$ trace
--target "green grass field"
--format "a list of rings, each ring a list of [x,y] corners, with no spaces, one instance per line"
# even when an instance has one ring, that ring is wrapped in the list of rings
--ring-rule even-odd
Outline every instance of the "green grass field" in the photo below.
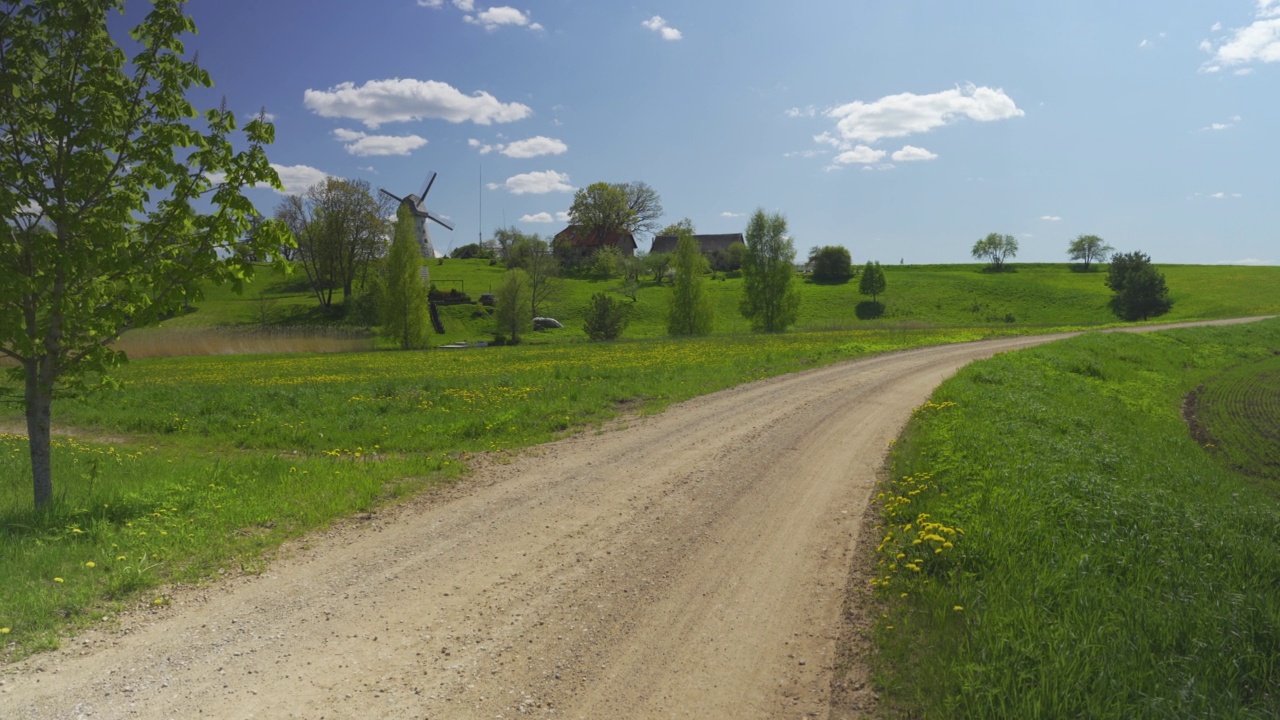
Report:
[[[1065,264],[1015,265],[1013,272],[990,274],[979,265],[886,266],[887,292],[881,296],[885,314],[875,319],[859,319],[857,307],[869,299],[857,293],[857,279],[841,284],[819,284],[799,278],[803,298],[796,330],[817,331],[916,325],[936,327],[1012,326],[1033,328],[1098,326],[1119,322],[1109,309],[1104,272],[1076,273]],[[225,288],[209,288],[194,311],[165,321],[163,329],[225,327],[295,326],[310,327],[357,327],[353,320],[335,320],[321,315],[300,271],[285,278],[268,269],[262,271],[240,296]],[[1280,267],[1172,266],[1162,266],[1175,302],[1172,312],[1160,320],[1169,321],[1268,314],[1280,307]],[[615,292],[620,281],[566,277],[556,298],[548,304],[545,313],[562,321],[566,329],[533,334],[527,340],[536,343],[586,342],[581,329],[584,311],[593,292]],[[457,289],[474,299],[496,287],[504,269],[485,260],[449,260],[430,266],[433,282],[443,291]],[[669,285],[645,279],[634,303],[626,300],[632,318],[624,338],[665,337]],[[738,311],[743,280],[708,276],[706,288],[715,306],[715,334],[742,334],[751,330]],[[433,335],[434,344],[491,339],[491,324],[486,315],[477,319],[477,305],[443,307],[446,335]]]
[[[876,632],[886,717],[1045,718],[1280,717],[1280,535],[1280,486],[1247,480],[1197,444],[1181,415],[1183,399],[1194,387],[1237,366],[1256,379],[1261,358],[1274,369],[1273,353],[1280,344],[1280,320],[1243,326],[1181,330],[1149,335],[1093,334],[973,364],[940,387],[895,448],[889,477],[879,497],[885,523],[878,547],[876,584],[884,606]],[[1248,443],[1247,435],[1232,432],[1230,442]]]

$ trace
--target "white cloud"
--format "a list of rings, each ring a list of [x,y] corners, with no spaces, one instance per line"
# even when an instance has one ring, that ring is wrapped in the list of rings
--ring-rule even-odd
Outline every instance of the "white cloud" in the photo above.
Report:
[[[853,142],[873,143],[884,138],[900,137],[926,132],[965,118],[986,122],[1021,116],[1025,114],[1003,90],[970,85],[927,95],[904,93],[884,97],[870,103],[855,101],[827,111],[826,115],[836,120],[840,140],[847,145]]]
[[[1054,222],[1058,222],[1062,219],[1060,216],[1050,215],[1044,215],[1038,218],[1045,221]]]
[[[903,148],[893,153],[891,157],[894,161],[902,162],[923,161],[935,159],[939,156],[925,149],[909,145],[905,145]]]
[[[558,211],[553,214],[546,212],[541,212],[534,214],[527,214],[519,218],[520,222],[538,223],[569,222],[570,214],[566,211]]]
[[[727,211],[720,213],[720,217],[729,218],[736,218],[745,216],[745,213],[738,213]]]
[[[1201,72],[1211,73],[1229,67],[1257,62],[1280,62],[1280,0],[1257,0],[1254,22],[1246,27],[1234,29],[1215,49],[1213,44],[1206,40],[1200,44],[1201,49],[1214,53],[1213,57],[1201,67]],[[1216,22],[1213,31],[1221,30],[1221,25]],[[1238,70],[1235,74],[1249,74]]]
[[[464,12],[470,12],[474,11],[474,0],[452,0],[452,3],[455,7]]]
[[[1219,262],[1218,265],[1234,265],[1257,266],[1269,266],[1277,264],[1275,261],[1250,258],[1246,258],[1240,260]]]
[[[896,166],[891,163],[881,163],[877,164],[865,165],[862,168],[863,171],[885,171],[894,169]]]
[[[505,189],[515,195],[530,194],[544,194],[554,192],[573,192],[576,188],[569,184],[569,175],[553,171],[543,171],[516,175],[509,178],[503,183],[491,183],[486,186],[491,190]]]
[[[793,118],[806,117],[815,117],[818,111],[815,105],[808,105],[803,108],[795,107],[789,109],[784,113],[789,117]]]
[[[661,35],[664,40],[671,41],[677,41],[682,39],[682,33],[677,29],[668,25],[666,20],[660,16],[656,15],[642,23],[644,27]]]
[[[852,149],[844,152],[834,158],[836,163],[845,164],[867,164],[880,162],[886,154],[886,151],[874,149],[864,145],[858,145]]]
[[[1210,28],[1210,32],[1217,32],[1221,30],[1223,26],[1221,22],[1215,22]]]
[[[272,163],[271,167],[276,171],[284,187],[283,194],[302,194],[313,185],[324,180],[329,174],[315,168],[305,165],[286,166]]]
[[[483,143],[476,139],[468,139],[468,145],[478,150],[481,155],[486,155],[492,152],[498,152],[505,156],[520,159],[526,159],[550,155],[559,155],[567,151],[568,147],[563,141],[543,136],[534,137],[506,144],[499,143],[491,145]]]
[[[417,0],[416,4],[421,7],[434,8],[439,8],[443,6],[443,0]]]
[[[1203,131],[1222,131],[1233,127],[1233,123],[1226,123],[1216,122],[1200,129]]]
[[[503,155],[514,158],[525,159],[549,155],[559,155],[569,150],[566,144],[560,140],[541,136],[536,136],[527,139],[509,143],[500,151]]]
[[[1139,49],[1144,49],[1150,47],[1150,43],[1148,39],[1143,39],[1138,45]]]
[[[307,89],[304,93],[304,106],[321,116],[353,119],[375,129],[384,123],[436,119],[457,123],[468,121],[483,125],[521,120],[533,113],[529,107],[520,103],[502,103],[487,92],[478,91],[469,96],[444,82],[394,78],[386,80],[372,80],[359,87],[348,81],[323,91]]]
[[[486,30],[492,32],[503,26],[527,27],[532,30],[543,30],[542,26],[536,23],[532,23],[529,15],[515,8],[507,6],[489,8],[474,15],[463,16],[465,22],[481,26]],[[466,0],[468,7],[464,8],[459,4],[459,8],[469,12],[473,9],[470,0]]]
[[[404,156],[428,143],[426,139],[416,135],[399,136],[383,135],[369,135],[363,132],[339,128],[334,131],[335,136],[338,140],[347,143],[344,147],[348,153],[359,156],[378,156],[399,155]]]

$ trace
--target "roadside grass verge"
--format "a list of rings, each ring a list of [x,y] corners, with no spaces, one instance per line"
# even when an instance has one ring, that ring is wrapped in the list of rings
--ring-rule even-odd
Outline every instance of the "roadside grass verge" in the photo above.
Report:
[[[1233,469],[1250,476],[1275,481],[1270,487],[1280,491],[1280,456],[1280,356],[1272,355],[1261,360],[1231,368],[1198,387],[1188,401],[1187,411],[1191,416],[1196,437],[1206,449]]]
[[[655,412],[670,403],[745,382],[869,354],[925,345],[975,340],[998,334],[998,330],[893,330],[742,336],[454,351],[378,352],[315,355],[178,357],[131,361],[114,373],[125,389],[55,402],[54,419],[58,428],[76,428],[76,435],[59,437],[53,450],[56,505],[47,512],[33,513],[26,438],[0,434],[0,593],[0,657],[14,658],[54,646],[69,626],[89,624],[127,604],[157,600],[154,588],[262,566],[260,556],[286,540],[464,473],[470,453],[514,449],[553,439],[628,412]],[[21,428],[18,415],[0,415],[0,427]]]
[[[885,609],[875,631],[883,715],[891,717],[1037,718],[1278,717],[1280,711],[1280,500],[1275,492],[1228,470],[1196,444],[1180,414],[1184,396],[1208,377],[1270,355],[1280,344],[1280,320],[1240,326],[1188,329],[1152,334],[1091,334],[973,364],[940,387],[895,447],[879,498],[885,523],[878,548],[876,584]]]

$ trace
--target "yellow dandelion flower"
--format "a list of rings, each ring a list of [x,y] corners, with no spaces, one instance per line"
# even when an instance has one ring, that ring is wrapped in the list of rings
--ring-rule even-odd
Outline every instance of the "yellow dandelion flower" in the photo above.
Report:
[[[85,563],[85,567],[88,568],[92,568],[96,567],[96,563],[92,561],[89,561]]]
[[[60,577],[56,577],[52,580],[56,583],[63,583],[64,579]]]
[[[956,612],[962,612],[964,611],[964,607],[960,605],[955,605],[952,609]]]
[[[0,634],[8,634],[11,632],[11,628],[7,627],[0,627]]]

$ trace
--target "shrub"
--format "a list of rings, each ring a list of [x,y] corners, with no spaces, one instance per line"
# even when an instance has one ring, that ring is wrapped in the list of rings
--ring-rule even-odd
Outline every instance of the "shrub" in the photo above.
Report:
[[[825,246],[811,250],[809,257],[809,262],[812,267],[812,279],[818,282],[845,282],[853,276],[851,256],[848,250],[841,246]]]
[[[613,340],[619,337],[626,326],[628,321],[628,309],[624,304],[606,293],[596,293],[591,296],[591,301],[586,311],[584,326],[584,332],[592,341]]]

